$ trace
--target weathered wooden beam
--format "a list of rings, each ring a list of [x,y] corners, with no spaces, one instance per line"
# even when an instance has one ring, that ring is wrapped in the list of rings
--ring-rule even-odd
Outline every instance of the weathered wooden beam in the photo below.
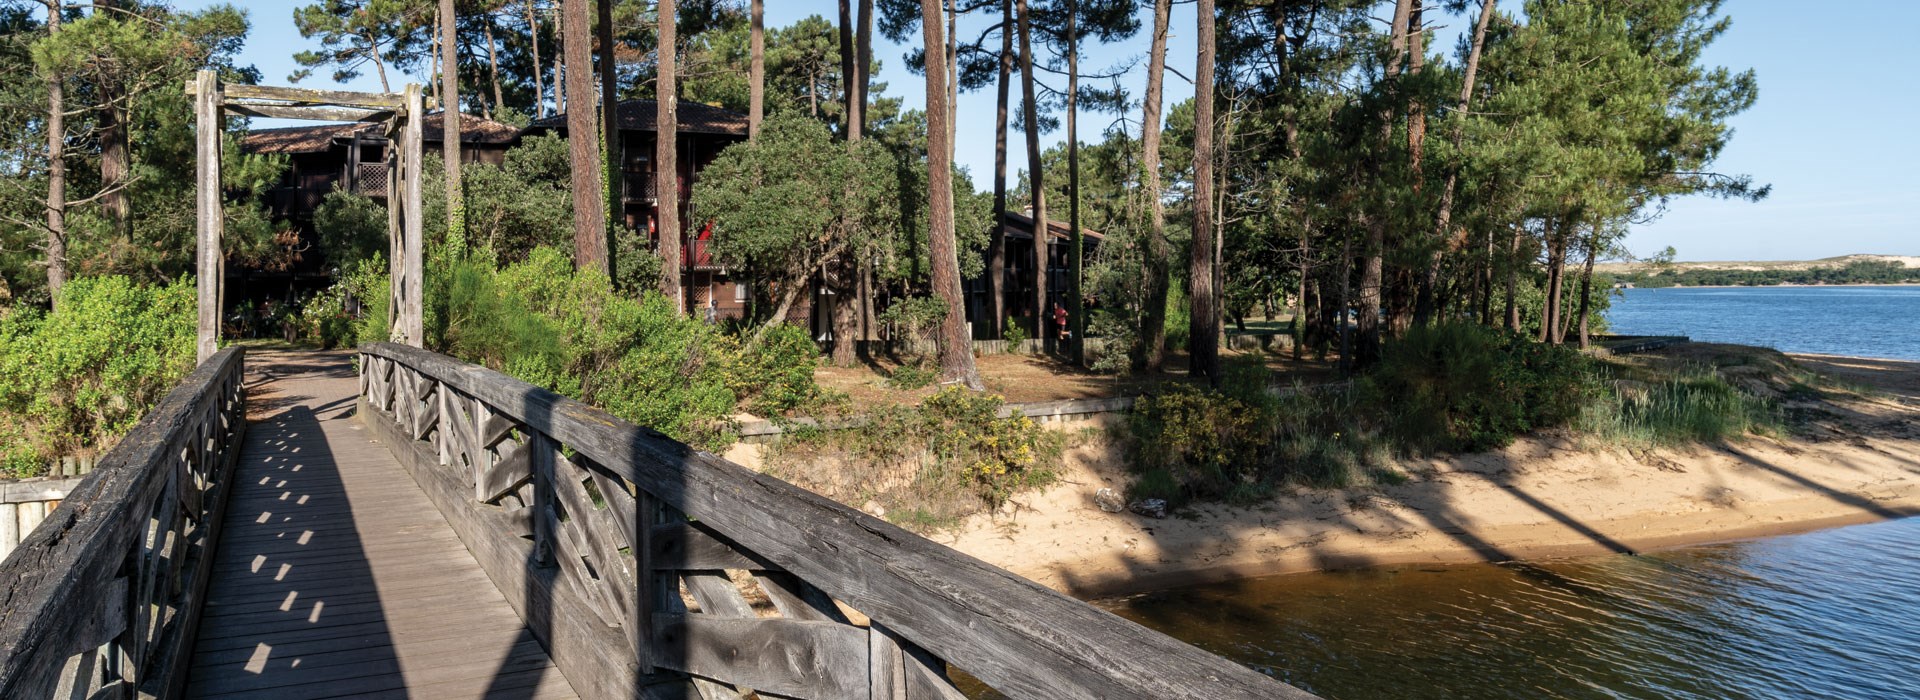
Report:
[[[216,73],[210,69],[197,72],[194,96],[196,128],[196,211],[197,361],[204,362],[217,351],[221,316],[221,287],[223,283],[223,254],[221,243],[224,214],[220,173],[222,135],[219,84]]]
[[[339,91],[277,86],[241,85],[227,85],[226,95],[231,98],[262,99],[311,104],[347,106],[393,110],[404,109],[408,103],[405,94]]]
[[[226,111],[253,117],[345,122],[383,122],[396,116],[394,110],[342,107],[333,107],[256,103],[244,103],[229,101],[223,106]]]
[[[652,646],[659,650],[658,665],[710,679],[794,698],[842,699],[867,697],[867,636],[862,628],[827,622],[755,618],[724,618],[707,614],[655,614]]]
[[[423,162],[422,149],[424,115],[420,85],[408,84],[405,93],[406,122],[400,147],[405,151],[403,186],[398,193],[403,210],[404,264],[405,285],[397,309],[401,326],[400,336],[406,344],[417,348],[424,346],[424,277],[423,212],[421,195]]]

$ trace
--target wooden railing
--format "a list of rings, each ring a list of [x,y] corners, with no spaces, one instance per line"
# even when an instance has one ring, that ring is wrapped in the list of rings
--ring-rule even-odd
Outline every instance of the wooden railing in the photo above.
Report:
[[[0,566],[0,698],[177,696],[185,677],[232,470],[245,429],[242,349],[230,348],[212,355],[144,417],[98,464],[96,468]]]
[[[738,697],[750,689],[763,697],[904,699],[962,697],[948,676],[949,663],[1009,696],[1020,698],[1312,698],[1250,669],[1149,630],[823,497],[692,448],[594,408],[484,368],[414,348],[384,343],[361,347],[361,416],[420,483],[581,695],[594,698],[670,696],[690,682],[703,697]]]

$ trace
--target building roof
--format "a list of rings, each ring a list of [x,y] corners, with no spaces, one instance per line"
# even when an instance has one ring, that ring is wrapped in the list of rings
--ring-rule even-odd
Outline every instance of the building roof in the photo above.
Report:
[[[730,110],[687,101],[680,101],[677,110],[679,132],[744,136],[748,135],[748,115]],[[649,99],[622,100],[618,105],[616,113],[619,129],[625,131],[656,131],[657,102]],[[566,113],[561,113],[535,121],[529,128],[548,129],[566,129]]]
[[[1006,221],[1007,235],[1014,238],[1033,238],[1034,219],[1027,213],[1008,210],[1004,214]],[[1050,240],[1066,240],[1070,238],[1071,229],[1066,220],[1050,218],[1047,223]],[[1104,234],[1082,227],[1083,239],[1094,241],[1103,240]]]
[[[383,125],[375,123],[322,123],[302,126],[252,130],[242,140],[242,147],[246,152],[289,154],[322,152],[330,149],[336,139],[349,138],[358,133],[379,137],[383,135]],[[521,130],[511,125],[463,113],[461,135],[462,143],[489,144],[510,144],[518,138]],[[440,142],[444,140],[444,131],[439,111],[429,113],[422,129],[422,142]]]

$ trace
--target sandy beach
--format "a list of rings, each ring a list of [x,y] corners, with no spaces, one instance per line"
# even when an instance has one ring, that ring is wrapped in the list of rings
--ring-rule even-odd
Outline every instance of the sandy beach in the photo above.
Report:
[[[1088,597],[1162,588],[1185,583],[1322,569],[1542,558],[1632,552],[1789,533],[1920,514],[1920,362],[1794,354],[1803,366],[1865,390],[1851,397],[1786,406],[1809,417],[1791,439],[1752,438],[1729,445],[1651,451],[1584,448],[1563,435],[1530,437],[1498,452],[1406,463],[1407,483],[1363,489],[1296,489],[1253,507],[1201,506],[1167,520],[1101,511],[1092,496],[1102,486],[1121,490],[1127,480],[1111,446],[1094,439],[1071,450],[1064,481],[1042,492],[1022,496],[995,518],[976,517],[958,531],[935,537],[956,548],[1066,593]]]

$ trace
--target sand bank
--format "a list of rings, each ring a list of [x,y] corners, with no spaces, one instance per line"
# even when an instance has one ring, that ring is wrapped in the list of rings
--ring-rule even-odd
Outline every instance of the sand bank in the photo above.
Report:
[[[1798,532],[1920,513],[1920,363],[1801,355],[1802,365],[1872,390],[1861,396],[1799,407],[1812,415],[1792,439],[1755,438],[1727,446],[1654,451],[1581,449],[1567,438],[1535,437],[1496,452],[1405,464],[1410,478],[1405,484],[1353,490],[1297,489],[1249,509],[1207,505],[1172,519],[1101,512],[1091,497],[1100,487],[1122,488],[1126,481],[1112,449],[1098,442],[1073,449],[1064,482],[1043,492],[1017,498],[1012,514],[976,518],[960,531],[936,539],[1048,586],[1079,596],[1106,595],[1211,580],[1334,568],[1540,558],[1630,552]]]

